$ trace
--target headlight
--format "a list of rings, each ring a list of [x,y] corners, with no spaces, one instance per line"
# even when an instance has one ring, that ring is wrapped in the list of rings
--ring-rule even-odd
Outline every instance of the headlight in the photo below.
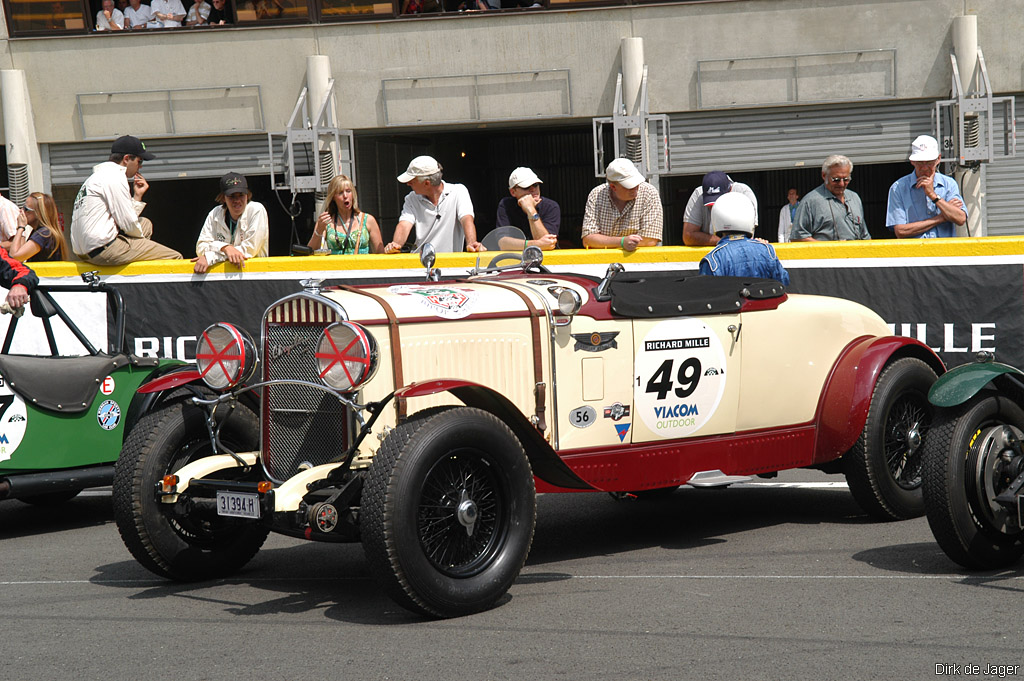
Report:
[[[317,344],[316,356],[320,378],[327,386],[342,391],[354,390],[374,376],[378,363],[378,349],[376,341],[372,335],[360,325],[349,321],[343,321],[327,326]]]
[[[257,355],[253,341],[247,332],[227,323],[217,323],[207,328],[202,334],[197,345],[196,360],[203,381],[210,387],[216,390],[227,390],[249,379],[252,375],[257,363]]]
[[[580,295],[573,289],[565,288],[558,293],[557,303],[559,314],[566,316],[572,316],[579,312],[582,305],[582,300]]]

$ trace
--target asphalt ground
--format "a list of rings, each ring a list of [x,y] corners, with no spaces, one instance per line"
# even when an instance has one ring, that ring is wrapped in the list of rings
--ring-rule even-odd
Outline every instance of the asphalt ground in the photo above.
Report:
[[[234,579],[178,585],[152,576],[129,556],[113,524],[109,491],[88,492],[62,506],[42,509],[11,501],[0,502],[0,595],[4,626],[0,639],[0,680],[331,679],[907,679],[1024,677],[1024,564],[999,573],[962,573],[935,545],[925,519],[893,523],[875,523],[861,513],[839,478],[794,471],[775,480],[716,490],[681,489],[666,500],[618,502],[603,494],[541,495],[531,556],[507,598],[492,611],[449,621],[422,620],[394,605],[370,578],[360,545],[318,544],[272,535],[258,556]]]

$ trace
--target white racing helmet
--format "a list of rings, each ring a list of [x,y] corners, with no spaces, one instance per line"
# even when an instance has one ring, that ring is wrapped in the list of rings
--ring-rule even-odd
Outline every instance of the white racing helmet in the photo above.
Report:
[[[756,218],[755,209],[751,201],[745,196],[737,192],[728,192],[717,199],[712,207],[711,216],[711,222],[712,230],[716,235],[725,232],[741,232],[753,237]]]

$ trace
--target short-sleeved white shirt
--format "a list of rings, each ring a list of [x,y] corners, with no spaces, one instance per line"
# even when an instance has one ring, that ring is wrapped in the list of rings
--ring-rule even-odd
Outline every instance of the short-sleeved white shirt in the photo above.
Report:
[[[431,243],[438,252],[462,252],[465,248],[465,234],[461,224],[462,217],[475,215],[473,205],[467,188],[462,184],[443,182],[441,195],[436,206],[427,198],[412,191],[406,196],[399,220],[414,223],[417,249],[425,243]]]
[[[683,221],[697,225],[706,233],[713,234],[710,217],[711,207],[704,206],[702,186],[698,186],[691,194],[684,212]],[[738,192],[750,199],[755,209],[755,227],[757,224],[757,199],[753,192],[748,185],[740,182],[734,182],[730,191]]]

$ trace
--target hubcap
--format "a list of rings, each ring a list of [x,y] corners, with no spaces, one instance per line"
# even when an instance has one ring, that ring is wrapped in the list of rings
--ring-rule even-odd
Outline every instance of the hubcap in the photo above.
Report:
[[[475,502],[470,499],[467,490],[463,489],[457,511],[457,517],[460,524],[466,528],[467,536],[472,536],[476,521],[478,517],[478,508]]]

